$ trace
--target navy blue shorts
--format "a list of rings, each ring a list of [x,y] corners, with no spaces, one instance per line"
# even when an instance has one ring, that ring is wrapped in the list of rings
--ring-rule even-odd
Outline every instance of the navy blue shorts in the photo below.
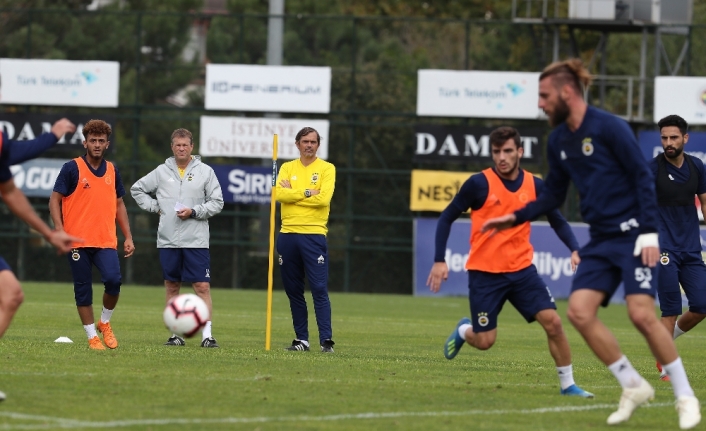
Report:
[[[680,283],[689,302],[689,311],[706,315],[706,265],[703,261],[701,252],[685,252],[662,250],[660,260],[661,266],[659,274],[658,292],[662,316],[677,316],[682,314],[682,305]]]
[[[85,247],[87,248],[75,248],[67,255],[73,277],[74,285],[75,300],[77,306],[87,306],[92,305],[93,301],[92,280],[92,268],[94,264],[97,267],[101,275],[101,279],[105,287],[105,293],[115,296],[120,294],[121,280],[121,275],[117,249]]]
[[[532,265],[520,271],[509,273],[492,273],[474,270],[468,271],[469,289],[469,298],[471,309],[473,332],[486,332],[496,328],[498,316],[505,302],[509,301],[525,319],[529,323],[533,322],[537,313],[546,309],[556,309],[555,301],[548,287],[538,274],[535,266]]]
[[[4,259],[5,258],[0,257],[0,271],[7,270],[12,271],[12,270],[10,266]]]
[[[196,283],[195,282],[210,282],[210,256],[209,249],[205,248],[160,248],[159,251],[160,262],[163,270],[163,279],[167,281]]]
[[[633,294],[647,294],[655,297],[659,270],[659,265],[653,269],[642,264],[641,256],[633,257],[633,252],[637,234],[604,239],[591,239],[579,252],[581,260],[572,283],[572,293],[579,289],[589,289],[605,292],[606,296],[601,305],[606,306],[622,281],[624,285],[625,296]]]

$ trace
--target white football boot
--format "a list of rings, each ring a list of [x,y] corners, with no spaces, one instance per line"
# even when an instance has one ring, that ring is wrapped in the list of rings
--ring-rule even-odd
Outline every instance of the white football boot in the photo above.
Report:
[[[676,409],[679,415],[679,423],[680,429],[690,429],[696,426],[701,421],[700,404],[697,398],[693,396],[679,396],[676,401]]]
[[[635,388],[624,388],[621,397],[618,410],[612,413],[607,420],[607,424],[612,425],[621,423],[627,421],[631,416],[635,409],[641,405],[646,403],[650,400],[654,399],[655,392],[652,386],[643,378],[639,386]]]

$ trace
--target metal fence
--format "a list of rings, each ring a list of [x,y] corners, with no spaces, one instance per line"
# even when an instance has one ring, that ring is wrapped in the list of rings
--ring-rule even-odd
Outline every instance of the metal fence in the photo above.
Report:
[[[284,65],[330,65],[333,71],[330,115],[288,116],[304,118],[326,118],[331,122],[329,160],[336,165],[338,173],[329,226],[330,272],[331,291],[410,293],[412,288],[413,218],[425,215],[409,211],[410,171],[416,168],[477,172],[486,166],[476,163],[454,164],[420,164],[413,162],[414,124],[456,124],[493,126],[502,124],[544,126],[544,122],[438,118],[420,118],[415,115],[417,70],[421,68],[537,71],[553,59],[552,32],[541,24],[519,24],[508,21],[285,15]],[[120,62],[120,106],[115,109],[100,109],[2,105],[2,112],[88,113],[94,116],[113,115],[117,121],[112,139],[118,147],[112,158],[119,167],[126,187],[170,156],[169,137],[173,129],[184,126],[198,136],[200,115],[263,116],[259,113],[204,111],[203,101],[204,62],[223,63],[264,64],[266,56],[267,15],[213,15],[99,10],[94,12],[25,9],[0,11],[0,58],[63,58],[75,60],[108,60]],[[265,288],[267,279],[268,209],[250,205],[227,204],[222,213],[210,220],[211,232],[212,283],[213,287]],[[68,263],[0,206],[0,253],[13,265],[21,279],[70,282]],[[125,197],[137,250],[133,258],[121,261],[126,283],[162,284],[156,244],[157,216],[141,212],[129,195]],[[634,65],[632,50],[618,56],[626,63],[607,71],[606,81],[616,82],[591,95],[593,101],[630,118],[638,100],[633,88],[638,74],[627,69]],[[206,158],[208,164],[262,164],[262,160]],[[569,219],[578,220],[577,199],[572,193],[564,209]],[[165,101],[182,88],[186,105],[177,107]],[[588,32],[577,42],[582,51],[594,45],[597,39]],[[49,219],[46,199],[32,202],[45,220]],[[692,40],[704,39],[704,27],[692,26]],[[626,49],[641,42],[627,38],[617,49]],[[542,173],[546,167],[540,163],[523,167]],[[706,71],[706,65],[692,62],[692,72]],[[559,36],[569,41],[570,36],[563,33]]]

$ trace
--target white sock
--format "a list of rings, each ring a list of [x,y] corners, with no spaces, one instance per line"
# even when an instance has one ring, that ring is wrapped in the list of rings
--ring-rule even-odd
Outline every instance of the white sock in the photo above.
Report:
[[[643,379],[635,369],[624,354],[618,361],[608,366],[609,369],[619,382],[622,388],[634,388],[639,387]]]
[[[96,327],[95,329],[95,324],[90,324],[86,325],[83,325],[84,329],[89,340],[97,336]]]
[[[669,375],[675,396],[675,397],[684,396],[694,396],[694,392],[689,383],[681,358],[679,356],[676,360],[669,364],[663,366],[663,370]]]
[[[109,310],[104,307],[103,307],[101,315],[100,321],[104,323],[108,323],[109,322],[111,317],[114,310]]]
[[[463,339],[466,340],[465,336],[465,332],[469,329],[472,328],[472,325],[468,324],[462,324],[458,329],[459,336]]]
[[[675,325],[673,333],[673,339],[677,339],[680,336],[686,333],[686,332],[680,329],[677,322]]]
[[[297,341],[299,341],[307,347],[310,347],[310,345],[308,341],[306,340],[298,340],[297,338]]]
[[[556,367],[560,382],[561,390],[565,389],[575,384],[573,377],[572,366],[571,364],[567,366]]]
[[[209,321],[207,321],[202,331],[202,341],[212,336],[212,331],[211,333],[212,327],[212,323],[209,319]]]

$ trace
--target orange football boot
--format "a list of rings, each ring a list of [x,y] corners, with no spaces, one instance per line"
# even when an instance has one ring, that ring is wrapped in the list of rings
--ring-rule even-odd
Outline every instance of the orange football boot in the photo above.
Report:
[[[98,336],[96,336],[88,340],[89,345],[89,349],[98,350],[105,350],[105,347]]]
[[[100,319],[96,326],[98,331],[103,334],[103,340],[105,343],[105,345],[111,349],[114,349],[118,347],[118,343],[116,338],[113,332],[111,327],[110,322],[103,323]]]

